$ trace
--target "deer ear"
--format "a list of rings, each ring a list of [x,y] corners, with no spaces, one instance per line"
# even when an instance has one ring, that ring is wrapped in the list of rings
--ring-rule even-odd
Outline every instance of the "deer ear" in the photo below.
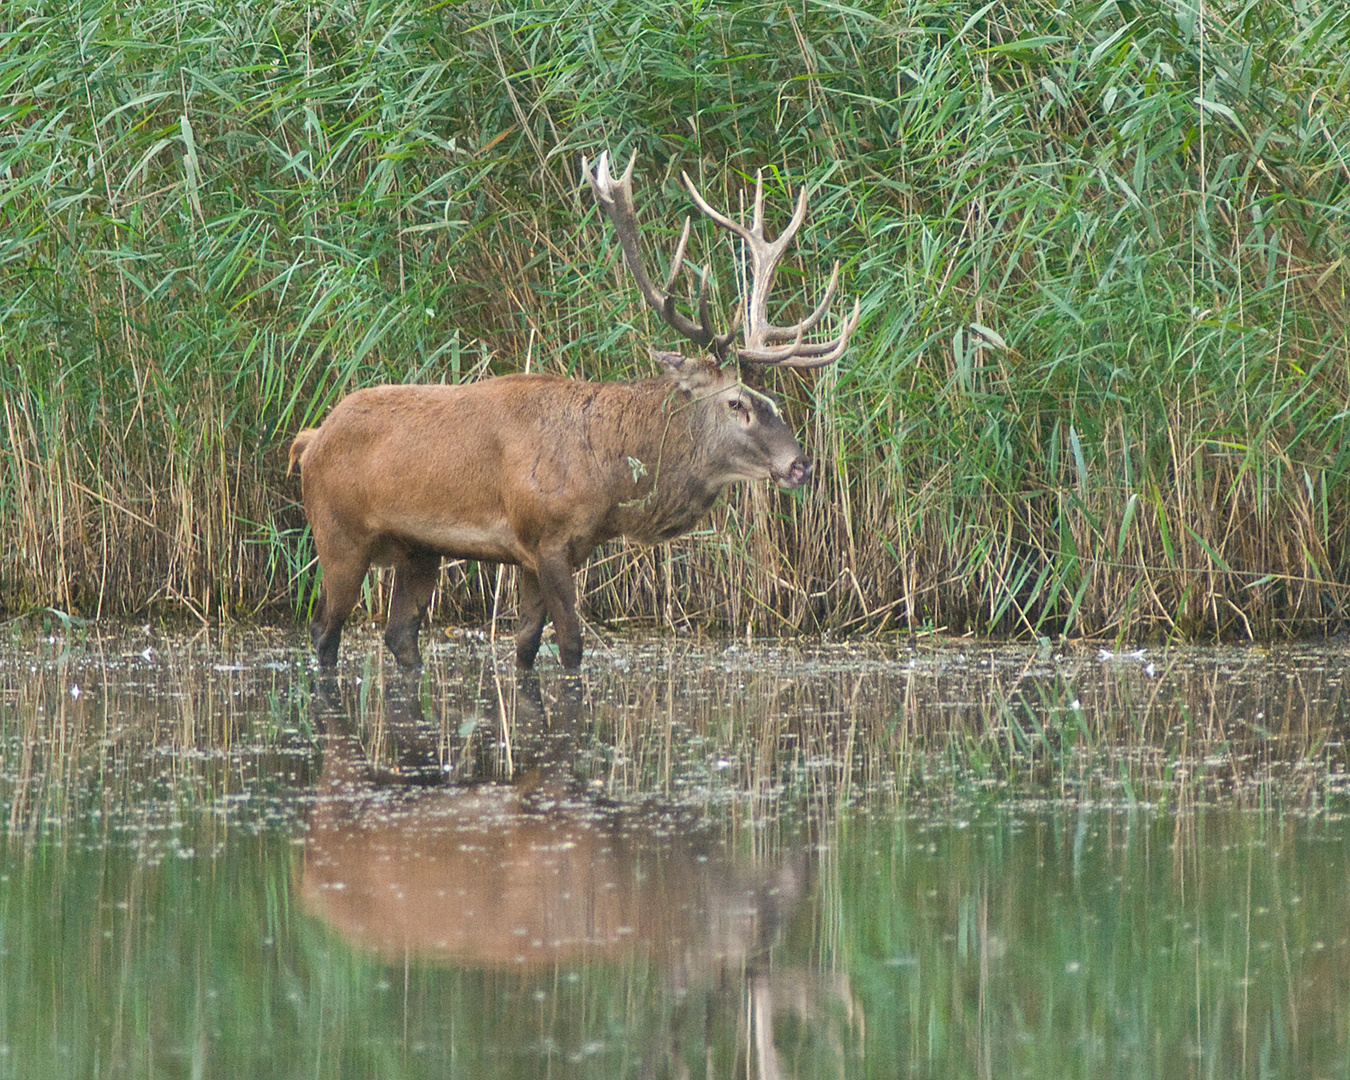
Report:
[[[650,349],[654,361],[660,365],[666,375],[677,383],[680,389],[690,394],[699,394],[719,386],[722,381],[721,368],[715,360],[705,357],[687,357],[677,352],[664,352]]]

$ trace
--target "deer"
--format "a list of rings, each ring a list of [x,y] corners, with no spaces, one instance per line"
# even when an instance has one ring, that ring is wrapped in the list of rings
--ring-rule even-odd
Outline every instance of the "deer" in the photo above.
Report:
[[[741,368],[820,368],[840,358],[859,319],[858,301],[833,336],[820,336],[839,279],[836,261],[821,301],[802,320],[784,327],[771,323],[766,309],[775,271],[805,218],[809,191],[802,187],[790,222],[773,241],[764,234],[762,174],[756,180],[752,221],[748,226],[709,206],[685,172],[681,180],[700,213],[744,242],[750,285],[729,330],[715,331],[707,293],[707,270],[702,271],[693,315],[680,309],[672,292],[683,270],[692,220],[687,216],[663,286],[647,273],[632,189],[636,152],[616,179],[605,150],[593,167],[583,155],[581,173],[617,234],[626,267],[642,296],[665,325],[697,347],[697,354],[651,350],[662,374],[638,380],[590,381],[541,372],[502,375],[460,385],[384,385],[355,390],[336,404],[319,427],[298,431],[289,449],[290,472],[299,466],[303,503],[321,572],[318,603],[309,629],[320,667],[336,666],[341,633],[371,565],[395,568],[383,640],[402,669],[420,668],[419,632],[445,557],[517,566],[516,662],[522,669],[532,668],[549,618],[562,667],[579,668],[584,650],[573,575],[600,543],[623,536],[649,546],[689,532],[705,517],[727,484],[770,480],[785,491],[804,486],[814,469],[774,400],[742,380]]]

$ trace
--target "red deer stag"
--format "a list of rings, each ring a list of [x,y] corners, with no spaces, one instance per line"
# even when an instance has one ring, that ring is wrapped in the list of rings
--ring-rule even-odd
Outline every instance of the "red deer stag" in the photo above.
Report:
[[[396,568],[384,640],[402,667],[417,667],[419,627],[445,556],[518,565],[518,665],[533,666],[546,617],[553,620],[561,663],[574,669],[583,657],[573,574],[600,542],[624,535],[644,544],[664,541],[693,529],[729,482],[770,478],[787,490],[804,484],[813,468],[772,400],[743,384],[732,360],[763,366],[820,367],[840,357],[858,320],[858,304],[832,339],[811,338],[829,307],[837,280],[837,263],[820,305],[798,324],[776,327],[767,317],[768,293],[777,264],[806,216],[806,190],[802,190],[789,226],[772,242],[763,235],[762,182],[757,181],[752,224],[748,228],[707,205],[685,174],[684,183],[700,211],[744,241],[750,260],[750,294],[744,304],[745,344],[733,345],[739,327],[718,335],[710,328],[703,276],[694,319],[677,309],[670,291],[681,271],[690,225],[686,222],[664,287],[657,287],[644,268],[631,185],[635,157],[616,181],[604,153],[593,170],[583,157],[582,172],[616,230],[627,265],[643,295],[665,323],[711,355],[694,357],[653,351],[665,377],[597,383],[538,373],[501,376],[466,385],[393,385],[357,390],[337,404],[319,428],[299,431],[290,448],[290,466],[300,465],[303,499],[321,570],[321,603],[310,628],[320,665],[336,664],[341,631],[371,564]]]

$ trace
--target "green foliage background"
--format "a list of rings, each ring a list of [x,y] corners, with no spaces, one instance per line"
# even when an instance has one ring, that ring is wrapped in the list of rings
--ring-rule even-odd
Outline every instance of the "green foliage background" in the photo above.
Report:
[[[621,273],[611,232],[578,182],[581,154],[637,152],[638,198],[654,251],[667,249],[689,204],[675,180],[686,169],[715,201],[735,207],[758,169],[777,223],[803,182],[816,189],[796,271],[779,276],[789,314],[840,259],[844,296],[861,298],[864,319],[846,359],[817,377],[781,376],[774,385],[820,466],[818,483],[797,499],[754,488],[733,493],[707,532],[653,552],[614,546],[585,571],[586,610],[597,619],[650,618],[762,631],[931,627],[987,632],[1268,637],[1341,627],[1350,601],[1347,238],[1350,204],[1350,11],[1335,3],[916,2],[498,3],[67,1],[0,4],[0,605],[13,614],[41,604],[95,616],[182,608],[206,617],[306,605],[314,575],[284,451],[289,437],[355,386],[390,380],[460,380],[527,367],[602,378],[648,374],[647,343],[672,345]],[[490,569],[450,567],[441,605],[459,618],[510,606]],[[705,228],[692,255],[713,267],[724,311],[734,303],[733,251]]]

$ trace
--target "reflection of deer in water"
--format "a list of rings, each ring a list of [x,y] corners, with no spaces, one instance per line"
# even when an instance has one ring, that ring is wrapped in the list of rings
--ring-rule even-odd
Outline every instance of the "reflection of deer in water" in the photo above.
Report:
[[[606,806],[577,781],[571,767],[581,688],[569,678],[552,710],[545,710],[537,678],[520,676],[514,702],[500,698],[517,761],[509,779],[446,784],[415,698],[379,701],[388,711],[386,736],[402,755],[397,767],[380,769],[364,752],[346,706],[325,710],[328,734],[320,790],[305,851],[300,891],[306,908],[355,945],[393,963],[413,958],[479,969],[539,970],[567,963],[640,961],[660,969],[675,990],[743,977],[751,997],[761,1075],[776,1075],[771,1026],[774,986],[799,988],[812,980],[795,974],[769,976],[767,957],[777,933],[806,890],[806,856],[799,852],[772,868],[746,864],[722,853],[669,809]]]

